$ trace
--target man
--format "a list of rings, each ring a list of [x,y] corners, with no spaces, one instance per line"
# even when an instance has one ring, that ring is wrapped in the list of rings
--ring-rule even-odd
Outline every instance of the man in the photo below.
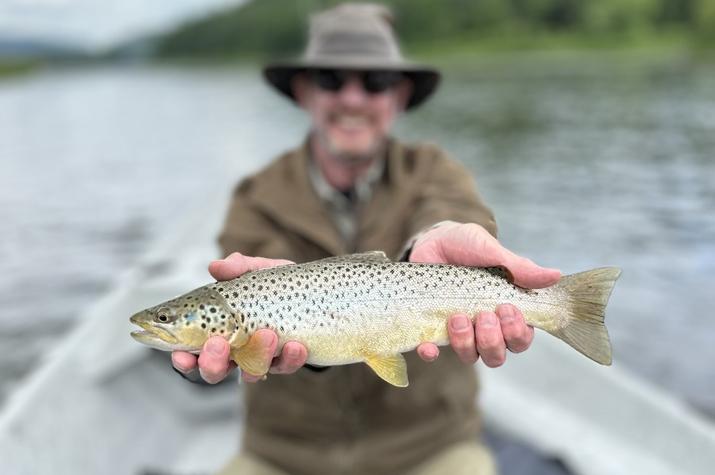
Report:
[[[302,262],[338,254],[380,249],[396,258],[402,253],[409,261],[480,266],[504,265],[518,285],[537,288],[554,284],[561,277],[557,270],[543,268],[504,249],[492,235],[496,232],[493,216],[478,197],[468,174],[435,146],[406,146],[388,136],[398,113],[416,107],[434,91],[440,75],[433,69],[405,63],[392,33],[390,13],[376,5],[346,4],[319,14],[312,21],[308,48],[304,59],[296,63],[270,65],[265,71],[267,81],[309,113],[313,127],[304,145],[280,158],[237,188],[220,242],[228,258],[211,263],[209,270],[217,280],[230,279],[251,270],[294,262]],[[276,333],[265,328],[254,335],[263,343],[266,361],[272,361],[271,373],[291,376],[242,375],[243,381],[260,383],[246,387],[243,453],[226,469],[226,473],[257,474],[368,474],[495,473],[493,461],[478,439],[479,420],[475,405],[477,380],[472,365],[480,358],[490,368],[503,364],[507,351],[526,351],[534,336],[518,309],[506,303],[487,313],[451,316],[448,325],[451,349],[440,354],[438,347],[427,341],[407,357],[411,386],[403,390],[384,383],[364,365],[348,365],[325,369],[304,367],[309,349],[295,341],[278,348]],[[173,365],[184,374],[197,369],[208,383],[220,382],[233,369],[226,340],[216,336],[208,341],[198,358],[187,353],[174,352]]]

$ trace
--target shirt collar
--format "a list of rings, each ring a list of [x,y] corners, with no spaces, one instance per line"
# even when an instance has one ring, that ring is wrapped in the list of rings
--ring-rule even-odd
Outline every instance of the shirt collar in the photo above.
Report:
[[[385,166],[385,160],[381,157],[373,162],[364,174],[358,178],[354,186],[354,203],[345,195],[328,183],[319,167],[312,158],[308,162],[308,173],[311,184],[319,198],[323,201],[333,204],[342,205],[354,204],[355,203],[361,204],[367,202],[371,196],[374,184],[380,179],[383,174]]]

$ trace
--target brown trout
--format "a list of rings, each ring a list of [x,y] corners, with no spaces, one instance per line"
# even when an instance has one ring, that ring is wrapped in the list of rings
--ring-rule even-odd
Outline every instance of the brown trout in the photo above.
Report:
[[[130,334],[139,342],[163,350],[180,350],[198,353],[209,336],[220,335],[227,339],[231,347],[231,357],[243,371],[259,375],[268,372],[253,335],[258,329],[267,328],[277,332],[279,349],[286,341],[298,341],[308,349],[308,364],[324,366],[366,362],[382,380],[403,388],[409,384],[403,353],[413,350],[422,342],[448,345],[447,319],[456,312],[474,315],[481,311],[493,311],[498,304],[511,303],[520,308],[527,323],[560,339],[596,362],[606,365],[611,364],[611,347],[604,321],[604,311],[613,286],[620,273],[618,268],[601,268],[562,277],[554,286],[533,291],[510,284],[504,271],[498,268],[482,268],[437,264],[419,264],[390,261],[382,252],[369,252],[253,271],[232,280],[209,284],[132,316],[130,321],[144,329]]]

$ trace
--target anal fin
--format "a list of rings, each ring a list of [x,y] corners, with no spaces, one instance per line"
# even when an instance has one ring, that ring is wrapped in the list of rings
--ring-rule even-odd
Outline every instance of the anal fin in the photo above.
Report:
[[[366,363],[380,378],[393,385],[399,387],[407,387],[409,383],[405,358],[399,353],[394,355],[388,356],[370,355],[365,358]]]

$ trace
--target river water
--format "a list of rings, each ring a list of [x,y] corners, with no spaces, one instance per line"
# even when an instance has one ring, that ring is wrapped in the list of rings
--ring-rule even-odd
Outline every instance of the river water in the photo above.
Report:
[[[483,196],[496,212],[502,241],[513,250],[568,273],[604,265],[618,265],[624,269],[609,306],[608,320],[616,363],[674,393],[703,412],[715,414],[715,217],[715,67],[684,61],[657,61],[642,65],[520,58],[463,66],[448,73],[436,99],[400,122],[396,134],[405,139],[437,142],[471,169]],[[129,267],[193,205],[218,185],[238,178],[238,169],[259,168],[277,153],[301,141],[308,125],[300,112],[263,86],[255,69],[112,66],[86,69],[48,70],[0,81],[0,349],[0,402],[42,359],[44,352],[75,324],[82,311],[112,286],[118,272]]]

